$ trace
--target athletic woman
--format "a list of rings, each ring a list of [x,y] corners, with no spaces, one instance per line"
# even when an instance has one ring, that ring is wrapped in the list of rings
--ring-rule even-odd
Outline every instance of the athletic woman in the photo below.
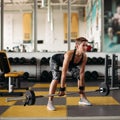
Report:
[[[85,72],[85,68],[87,60],[87,55],[86,55],[88,40],[86,38],[82,37],[75,39],[75,49],[73,50],[69,50],[63,54],[56,54],[51,57],[50,61],[50,65],[53,77],[53,81],[52,79],[49,90],[49,94],[54,94],[56,90],[57,86],[57,85],[59,82],[60,79],[60,89],[58,94],[59,96],[63,96],[65,95],[66,81],[66,75],[68,70],[72,71],[72,69],[78,66],[79,67],[80,67],[79,71],[77,73],[79,74],[76,76],[78,80],[78,86],[80,97],[80,101],[77,103],[84,105],[91,105],[91,104],[88,100],[85,94],[85,81],[84,76]],[[48,102],[47,107],[48,110],[55,110],[55,107],[53,103],[53,96],[52,96],[48,98]],[[61,73],[59,69],[61,66],[62,68]]]

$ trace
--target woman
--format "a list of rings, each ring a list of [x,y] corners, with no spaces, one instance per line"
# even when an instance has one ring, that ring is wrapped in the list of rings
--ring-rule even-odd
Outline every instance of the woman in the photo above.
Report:
[[[65,85],[66,75],[68,70],[73,70],[71,69],[77,66],[80,66],[80,69],[78,73],[80,75],[76,76],[78,79],[78,87],[80,95],[80,99],[79,104],[90,105],[92,104],[88,101],[84,91],[85,89],[85,82],[84,78],[85,68],[87,60],[87,54],[86,56],[87,46],[88,40],[86,38],[82,37],[79,38],[77,38],[75,42],[75,48],[74,50],[70,50],[68,51],[64,54],[56,54],[52,56],[50,62],[50,66],[52,71],[53,79],[51,82],[49,90],[49,94],[54,94],[56,90],[57,86],[57,85],[60,79],[60,87],[59,96],[64,96],[65,94]],[[48,110],[55,110],[55,108],[53,104],[53,96],[51,96],[50,98],[49,96],[47,107]],[[62,67],[61,73],[60,74],[59,67]]]

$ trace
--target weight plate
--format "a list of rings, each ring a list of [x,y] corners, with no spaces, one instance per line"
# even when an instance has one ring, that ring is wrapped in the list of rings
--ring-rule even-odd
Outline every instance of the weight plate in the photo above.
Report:
[[[26,100],[25,101],[26,105],[34,105],[35,103],[35,99],[36,101],[35,96],[35,94],[33,90],[27,90],[25,94]]]
[[[100,89],[99,93],[103,96],[107,96],[109,94],[110,90],[108,85],[104,82],[102,82],[99,87],[99,91]]]

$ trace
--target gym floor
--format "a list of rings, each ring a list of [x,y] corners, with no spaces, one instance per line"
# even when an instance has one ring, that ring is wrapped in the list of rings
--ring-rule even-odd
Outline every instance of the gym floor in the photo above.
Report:
[[[60,120],[64,119],[65,120],[73,120],[71,119],[78,120],[86,120],[90,119],[97,120],[120,120],[120,90],[112,90],[108,96],[102,96],[97,92],[92,92],[86,93],[87,96],[89,100],[92,104],[92,106],[83,106],[79,105],[78,106],[79,96],[78,94],[73,94],[62,97],[55,96],[54,103],[56,107],[56,111],[48,111],[46,107],[47,102],[48,98],[47,97],[37,98],[36,101],[35,105],[29,106],[24,106],[22,101],[16,101],[6,102],[6,100],[7,96],[4,96],[0,97],[0,119],[3,120],[11,120],[9,119],[15,120],[19,120],[23,119],[23,120],[27,119],[32,120],[45,119]],[[21,85],[23,87],[32,87],[32,88],[34,91],[36,96],[43,95],[48,95],[49,83],[41,83],[35,82],[37,83],[31,82],[29,82],[25,81],[27,82],[22,82]],[[99,86],[100,82],[87,82],[86,85],[86,91],[93,91],[99,88]],[[76,82],[67,82],[66,92],[73,92],[78,91]],[[26,90],[22,88],[20,89],[15,89],[14,92],[25,92]],[[5,89],[0,89],[0,92],[7,92],[7,90]],[[58,83],[58,89],[60,85]]]

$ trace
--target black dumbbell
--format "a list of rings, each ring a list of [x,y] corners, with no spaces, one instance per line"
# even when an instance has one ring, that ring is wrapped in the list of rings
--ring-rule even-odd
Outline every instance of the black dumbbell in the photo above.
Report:
[[[97,80],[99,76],[98,72],[96,71],[92,71],[91,74],[91,79],[93,80]]]
[[[42,57],[40,61],[40,64],[43,65],[48,65],[48,59],[46,57]]]
[[[34,64],[33,65],[37,64],[37,59],[34,57],[33,56],[30,60],[30,64]]]
[[[96,57],[93,57],[92,60],[92,64],[94,65],[98,64],[98,61]]]
[[[42,71],[42,72],[40,76],[40,78],[41,82],[49,82],[50,80],[50,75],[48,71],[46,70]]]
[[[25,57],[21,57],[19,60],[20,65],[21,64],[25,64],[26,62],[26,58]]]
[[[14,65],[15,64],[19,64],[19,58],[17,57],[16,56],[13,60]]]
[[[103,65],[105,63],[105,59],[101,57],[98,57],[98,64]]]
[[[88,57],[87,61],[87,65],[91,65],[92,63],[92,58]]]

